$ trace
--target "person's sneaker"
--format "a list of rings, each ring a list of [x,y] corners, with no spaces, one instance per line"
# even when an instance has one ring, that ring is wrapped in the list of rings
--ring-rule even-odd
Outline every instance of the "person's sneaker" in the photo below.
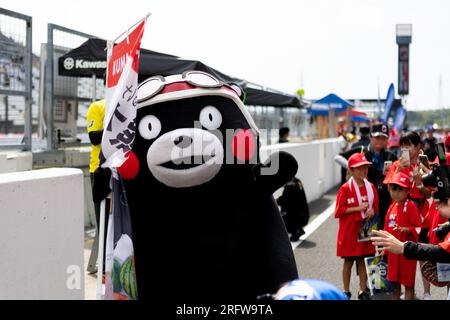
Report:
[[[351,292],[345,291],[342,292],[347,296],[347,297],[350,301],[351,298]]]
[[[433,300],[431,294],[429,293],[424,293],[423,298],[422,296],[422,300]]]
[[[371,300],[370,295],[370,293],[366,291],[362,291],[360,290],[358,294],[358,300]]]

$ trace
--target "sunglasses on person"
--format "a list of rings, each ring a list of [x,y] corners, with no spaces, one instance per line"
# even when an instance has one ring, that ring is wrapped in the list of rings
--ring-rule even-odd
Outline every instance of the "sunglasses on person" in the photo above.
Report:
[[[137,102],[140,103],[148,100],[155,96],[163,90],[165,86],[173,83],[180,82],[185,82],[195,87],[206,88],[220,88],[224,86],[234,91],[238,95],[241,100],[243,99],[243,91],[240,86],[234,83],[230,83],[228,84],[221,81],[212,75],[202,71],[193,70],[183,72],[181,80],[177,79],[169,82],[162,76],[154,76],[149,78],[143,82],[138,86],[138,91],[142,94],[138,97]]]
[[[391,189],[394,191],[402,191],[406,190],[406,189],[398,185],[394,184],[391,186]]]

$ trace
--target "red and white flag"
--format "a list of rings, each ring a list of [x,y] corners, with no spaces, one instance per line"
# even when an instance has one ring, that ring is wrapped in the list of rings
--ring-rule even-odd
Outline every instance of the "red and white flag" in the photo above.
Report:
[[[126,160],[134,142],[136,127],[136,114],[138,79],[139,53],[147,16],[132,32],[128,33],[125,39],[113,47],[108,43],[107,73],[106,110],[104,121],[104,130],[101,145],[102,155],[101,166],[111,168],[112,174],[112,212],[109,217],[106,248],[105,285],[104,300],[134,300],[138,299],[136,277],[134,265],[134,252],[131,220],[126,200],[123,183],[116,169],[122,165]]]
[[[125,161],[134,141],[136,128],[135,120],[136,116],[139,58],[140,47],[147,18],[147,16],[133,31],[128,34],[126,38],[112,48],[108,48],[106,102],[106,111],[104,121],[104,131],[101,144],[101,148],[104,159],[101,165],[103,167],[116,168],[121,166]]]

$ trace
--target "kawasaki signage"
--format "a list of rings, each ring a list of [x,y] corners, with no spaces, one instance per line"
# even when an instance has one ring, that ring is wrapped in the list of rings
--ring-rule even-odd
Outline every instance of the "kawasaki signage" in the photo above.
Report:
[[[86,61],[82,59],[74,59],[70,57],[69,57],[65,59],[64,59],[63,63],[64,69],[68,70],[77,69],[106,69],[107,65],[107,61]]]

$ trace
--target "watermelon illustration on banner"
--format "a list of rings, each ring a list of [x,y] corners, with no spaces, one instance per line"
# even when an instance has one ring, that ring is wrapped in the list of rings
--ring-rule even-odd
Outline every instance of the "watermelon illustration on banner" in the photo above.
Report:
[[[112,201],[112,215],[110,215],[109,220],[107,239],[106,258],[106,281],[105,300],[137,300],[138,296],[137,291],[137,287],[134,258],[134,253],[131,220],[127,199],[122,179],[113,168],[112,191],[113,198]]]

